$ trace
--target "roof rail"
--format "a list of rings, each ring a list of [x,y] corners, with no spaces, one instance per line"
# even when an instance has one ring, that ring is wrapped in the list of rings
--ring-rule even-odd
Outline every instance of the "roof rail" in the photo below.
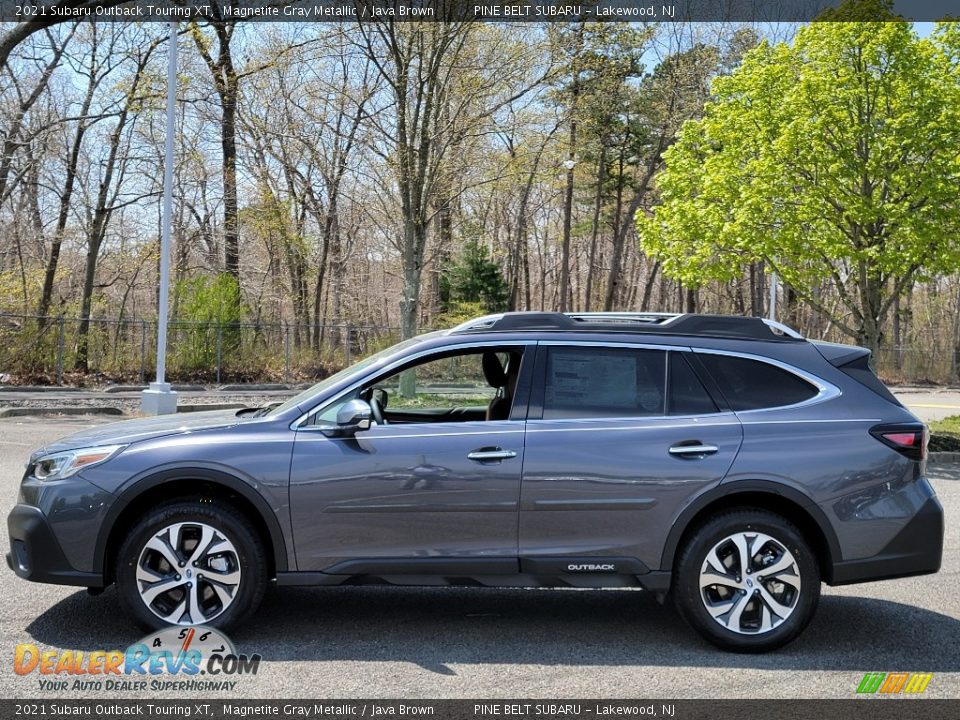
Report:
[[[681,314],[673,313],[653,313],[631,312],[585,312],[583,313],[565,313],[570,317],[582,322],[625,323],[642,323],[654,325],[663,323],[677,318]]]
[[[468,321],[452,329],[449,334],[485,332],[566,331],[628,332],[775,341],[803,341],[803,336],[785,325],[763,318],[724,315],[616,312],[612,313],[510,312],[486,316]]]

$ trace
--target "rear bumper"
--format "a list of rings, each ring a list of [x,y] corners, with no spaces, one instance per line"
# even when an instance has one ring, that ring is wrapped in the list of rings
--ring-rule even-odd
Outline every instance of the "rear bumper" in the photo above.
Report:
[[[52,531],[43,512],[38,508],[29,505],[17,504],[8,517],[8,528],[10,543],[10,552],[6,554],[7,564],[19,577],[37,582],[71,585],[87,587],[103,587],[103,574],[78,571],[70,564]]]
[[[931,496],[925,501],[912,518],[888,544],[876,555],[872,557],[838,562],[833,564],[831,576],[828,580],[829,585],[840,585],[936,573],[941,568],[944,532],[944,515],[942,506],[936,496]]]

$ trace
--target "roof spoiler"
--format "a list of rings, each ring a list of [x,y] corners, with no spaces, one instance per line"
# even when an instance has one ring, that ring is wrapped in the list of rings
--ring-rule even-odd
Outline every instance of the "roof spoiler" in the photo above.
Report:
[[[868,348],[817,341],[812,343],[829,363],[873,392],[889,402],[902,407],[904,406],[890,391],[877,376],[869,366],[871,352]]]
[[[841,367],[862,359],[869,359],[871,352],[868,348],[863,347],[818,341],[812,343],[826,360],[836,367]]]

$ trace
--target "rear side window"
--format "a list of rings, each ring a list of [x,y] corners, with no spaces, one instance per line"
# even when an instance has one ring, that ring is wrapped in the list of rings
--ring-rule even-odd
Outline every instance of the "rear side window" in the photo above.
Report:
[[[718,412],[718,408],[681,352],[671,352],[669,363],[669,381],[668,414],[673,415],[693,415],[708,414]]]
[[[666,353],[662,351],[625,348],[620,349],[591,347],[577,348],[550,348],[547,355],[546,380],[544,390],[543,419],[595,418],[652,416],[665,414]]]
[[[699,353],[698,357],[707,368],[725,398],[733,410],[740,411],[786,406],[812,399],[818,392],[816,387],[792,373],[765,362],[733,356]]]

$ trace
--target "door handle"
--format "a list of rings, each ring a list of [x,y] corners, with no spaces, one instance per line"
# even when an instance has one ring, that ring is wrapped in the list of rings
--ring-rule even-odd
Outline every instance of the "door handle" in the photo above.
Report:
[[[697,455],[707,455],[716,453],[719,449],[716,445],[698,444],[685,445],[681,444],[671,446],[668,451],[672,455],[676,456]]]
[[[491,461],[509,459],[516,457],[516,452],[496,447],[498,448],[483,448],[470,452],[467,456],[468,459],[476,461]]]

